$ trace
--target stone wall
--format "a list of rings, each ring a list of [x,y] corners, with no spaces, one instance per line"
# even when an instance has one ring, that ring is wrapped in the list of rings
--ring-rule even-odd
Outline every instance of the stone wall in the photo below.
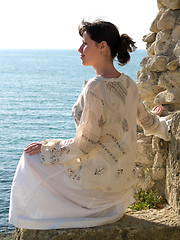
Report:
[[[144,137],[140,128],[138,132],[138,150],[136,166],[139,182],[138,180],[137,190],[141,188],[146,190],[152,188],[157,189],[160,194],[165,194],[169,203],[175,210],[175,211],[180,213],[180,141],[180,120],[180,93],[180,0],[157,0],[159,11],[150,28],[150,33],[144,36],[142,40],[146,42],[146,47],[148,55],[147,57],[143,58],[141,64],[142,68],[138,73],[138,78],[137,83],[139,87],[141,98],[144,102],[145,106],[149,109],[156,105],[163,105],[167,109],[163,113],[164,116],[169,115],[173,120],[171,126],[171,138],[170,142],[166,142],[156,137]]]

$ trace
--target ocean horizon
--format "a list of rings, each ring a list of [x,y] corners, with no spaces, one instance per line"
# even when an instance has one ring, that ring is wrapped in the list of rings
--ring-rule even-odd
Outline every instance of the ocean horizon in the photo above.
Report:
[[[0,96],[0,139],[1,143],[0,154],[0,231],[13,231],[13,226],[8,223],[9,200],[11,185],[16,167],[25,147],[30,143],[36,141],[51,138],[71,138],[75,136],[75,127],[73,118],[71,113],[72,107],[81,91],[84,81],[95,77],[95,70],[91,67],[85,67],[81,65],[80,55],[77,50],[73,49],[0,49],[0,79],[1,83]],[[140,64],[143,57],[147,56],[146,50],[136,50],[131,56],[131,60],[126,66],[120,67],[115,60],[115,65],[118,70],[129,76],[135,81],[137,80],[137,72],[141,69]]]

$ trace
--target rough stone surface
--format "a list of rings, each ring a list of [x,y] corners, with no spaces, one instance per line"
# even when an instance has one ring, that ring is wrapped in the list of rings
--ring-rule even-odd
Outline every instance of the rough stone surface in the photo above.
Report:
[[[176,90],[180,90],[180,80],[179,82],[180,76],[180,71],[178,70],[176,71],[168,71],[162,72],[160,76],[159,77],[158,85],[161,87],[165,88],[170,90],[171,89],[175,87],[178,89]]]
[[[173,28],[172,37],[174,41],[178,41],[180,38],[180,25],[176,25],[174,29]]]
[[[159,72],[161,72],[167,69],[166,68],[168,62],[168,58],[165,56],[157,56],[153,55],[155,56],[150,57],[147,63],[144,68],[145,68],[150,71]]]
[[[161,8],[156,17],[152,23],[150,29],[151,32],[157,33],[159,31],[157,27],[157,23],[160,19],[164,11],[164,10],[165,9]]]
[[[155,55],[160,54],[165,54],[169,51],[171,47],[170,43],[171,43],[170,39],[171,35],[169,30],[163,30],[159,32],[158,32],[156,36],[155,44],[154,49]]]
[[[163,209],[159,210],[153,209],[140,211],[138,212],[128,209],[124,217],[115,223],[108,225],[98,227],[79,229],[43,230],[35,230],[15,229],[15,240],[179,240],[180,232],[180,217],[170,208],[167,206]]]
[[[176,70],[179,66],[178,60],[177,59],[175,60],[170,61],[167,65],[167,69],[171,71],[172,71]]]
[[[154,50],[155,44],[155,42],[151,43],[153,44],[147,44],[147,49],[146,47],[148,55],[151,56],[155,54]]]
[[[168,156],[166,160],[166,197],[171,206],[175,209],[176,212],[180,214],[180,111],[177,111],[174,115],[173,120],[171,126],[171,140],[169,144]]]
[[[180,1],[178,0],[158,0],[158,4],[161,4],[159,5],[164,6],[168,8],[176,10],[176,9],[180,9]]]
[[[165,194],[169,203],[177,213],[180,213],[180,148],[179,134],[180,130],[179,122],[180,98],[180,0],[157,0],[159,11],[150,28],[151,32],[143,37],[143,41],[147,42],[146,46],[148,57],[145,57],[140,64],[142,68],[137,75],[137,83],[139,87],[141,98],[144,102],[145,106],[149,109],[156,105],[163,105],[166,109],[163,113],[164,116],[168,115],[172,117],[171,134],[171,139],[168,143],[156,137],[148,137],[150,140],[145,140],[140,130],[138,134],[138,144],[143,146],[138,146],[137,163],[136,162],[137,167],[136,171],[138,176],[138,180],[137,190],[141,188],[145,190],[149,188],[157,189],[160,194]]]
[[[139,92],[140,90],[141,97],[143,100],[152,102],[157,94],[162,91],[162,87],[158,85],[158,74],[156,72],[146,71],[139,71],[138,76],[137,84],[139,85]]]
[[[173,28],[176,20],[176,16],[177,17],[174,11],[170,9],[167,9],[161,16],[158,22],[157,21],[157,26],[158,30],[168,30]]]
[[[165,141],[154,136],[146,137],[139,130],[137,144],[138,142],[138,148],[136,160],[136,168],[135,168],[138,181],[136,185],[135,191],[137,192],[141,189],[147,191],[151,189],[156,189],[159,194],[164,196],[165,194],[165,187],[166,181],[165,179],[166,161],[168,154],[168,142],[165,142]]]
[[[180,39],[176,44],[173,52],[176,57],[180,59]]]
[[[156,97],[154,101],[154,103],[158,105],[165,104],[172,104],[177,103],[178,105],[180,101],[180,97],[179,90],[177,88],[173,88],[170,90],[166,90],[162,92],[159,93]]]
[[[152,32],[144,36],[142,40],[145,42],[150,43],[154,42],[156,38],[156,33],[152,33]]]

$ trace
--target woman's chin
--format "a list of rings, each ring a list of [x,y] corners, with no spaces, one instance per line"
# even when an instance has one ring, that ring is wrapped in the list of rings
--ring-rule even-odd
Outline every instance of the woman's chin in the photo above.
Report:
[[[90,64],[86,63],[88,62],[82,61],[82,65],[85,66],[90,66]]]

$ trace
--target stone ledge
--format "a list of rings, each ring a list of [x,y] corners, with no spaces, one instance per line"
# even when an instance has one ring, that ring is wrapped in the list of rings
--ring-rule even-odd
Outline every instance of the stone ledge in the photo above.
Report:
[[[175,213],[172,209],[167,206],[163,209],[159,210],[154,209],[139,211],[138,212],[128,209],[122,219],[117,222],[113,224],[98,227],[79,229],[67,229],[45,230],[39,230],[15,229],[15,240],[180,240],[180,216]]]

